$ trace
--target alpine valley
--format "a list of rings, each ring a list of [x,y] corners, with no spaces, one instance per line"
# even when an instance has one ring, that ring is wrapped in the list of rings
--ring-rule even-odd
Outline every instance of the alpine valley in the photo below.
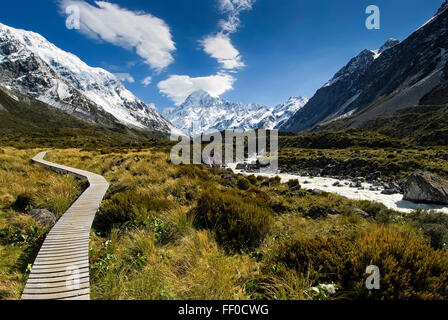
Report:
[[[107,36],[107,45],[94,45],[81,35],[79,56],[104,65],[123,61],[123,48],[141,61],[125,70],[142,79],[156,61],[164,69],[148,78],[132,94],[115,75],[101,68],[90,67],[79,58],[53,45],[41,35],[0,24],[0,301],[5,299],[186,300],[160,311],[173,316],[213,318],[214,313],[233,318],[243,314],[268,313],[277,319],[284,300],[321,300],[345,300],[448,300],[448,0],[382,1],[382,10],[390,12],[382,32],[351,28],[351,23],[365,22],[350,13],[366,5],[357,0],[332,1],[173,0],[132,1],[45,1],[17,0],[2,7],[2,21],[13,26],[36,26],[63,49],[73,45],[72,30],[65,29],[55,3],[80,5],[82,31]],[[231,89],[258,88],[255,101],[291,86],[300,90],[314,82],[292,66],[299,62],[319,74],[329,63],[337,74],[326,74],[311,99],[292,91],[270,106],[227,101],[221,93]],[[256,129],[243,139],[222,139],[211,131],[227,134],[228,129],[242,130]],[[374,31],[381,40],[373,46],[348,42]],[[220,312],[200,301],[259,301],[224,306]],[[348,62],[333,55],[314,58],[316,52],[329,53],[336,43],[338,53],[350,51]],[[334,19],[326,19],[322,11],[353,19],[340,21],[349,35],[334,26]],[[149,99],[163,105],[166,98],[176,101],[159,114]],[[73,271],[79,271],[79,289],[67,284],[73,283]],[[233,82],[216,78],[215,73],[231,75]],[[271,130],[265,142],[262,128],[278,130],[278,136]],[[334,42],[319,38],[326,29]],[[272,299],[276,301],[277,308],[266,309]],[[294,5],[309,9],[299,12],[290,8]],[[218,23],[216,10],[220,10],[222,20]],[[299,311],[294,302],[285,304]],[[303,57],[297,50],[309,50]],[[183,161],[174,161],[181,152]],[[234,95],[249,93],[243,89]],[[249,79],[251,86],[241,84]]]

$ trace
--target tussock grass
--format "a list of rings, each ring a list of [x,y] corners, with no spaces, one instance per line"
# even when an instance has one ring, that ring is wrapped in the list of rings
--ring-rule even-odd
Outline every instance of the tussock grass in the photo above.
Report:
[[[354,201],[332,194],[315,195],[308,191],[295,188],[298,183],[280,184],[278,180],[233,175],[233,179],[222,178],[222,170],[199,166],[171,165],[168,152],[152,149],[92,150],[82,149],[63,149],[48,153],[47,160],[103,174],[111,185],[102,204],[92,231],[90,255],[92,299],[312,299],[311,287],[324,282],[337,284],[338,293],[328,298],[434,299],[446,297],[448,257],[446,249],[438,250],[447,228],[444,218],[431,219],[419,213],[407,216],[368,201]],[[35,223],[28,216],[14,211],[11,207],[19,194],[31,196],[32,203],[47,207],[61,214],[71,198],[70,186],[79,191],[80,183],[72,178],[56,175],[50,180],[52,174],[26,162],[38,150],[1,149],[0,159],[6,159],[7,170],[2,170],[0,178],[10,185],[18,178],[14,192],[3,195],[3,226],[11,232],[19,229],[25,232]],[[24,273],[22,266],[23,248],[2,246],[4,259],[0,273],[4,277],[0,291],[8,288],[4,296],[18,297]],[[384,273],[384,289],[369,295],[362,287],[365,267],[376,262]],[[365,210],[371,217],[365,218],[356,214],[355,208]],[[413,273],[419,274],[418,278],[410,279]],[[20,270],[12,274],[9,268]],[[430,229],[436,223],[438,230]],[[59,192],[64,195],[57,201]],[[48,179],[39,179],[45,174]]]

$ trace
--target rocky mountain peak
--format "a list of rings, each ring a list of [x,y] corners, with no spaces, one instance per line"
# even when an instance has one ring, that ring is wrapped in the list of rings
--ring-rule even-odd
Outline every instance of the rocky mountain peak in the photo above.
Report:
[[[197,90],[190,94],[182,104],[183,105],[196,105],[205,106],[205,107],[216,102],[217,98],[212,97],[207,91],[203,90]]]
[[[380,48],[378,51],[379,55],[380,54],[389,49],[399,44],[400,42],[399,40],[392,38],[391,38],[385,42]]]
[[[245,130],[262,128],[269,129],[273,129],[287,120],[298,110],[305,105],[308,99],[302,96],[298,97],[292,97],[286,102],[273,107],[253,103],[246,105],[242,103],[236,103],[228,101],[222,98],[215,98],[203,90],[194,92],[178,107],[165,109],[164,116],[176,126],[191,136],[196,136],[202,133],[209,133],[228,129]]]
[[[379,50],[365,50],[352,59],[336,73],[334,77],[318,90],[308,103],[279,129],[286,131],[297,132],[309,129],[318,130],[334,125],[334,121],[338,121],[341,128],[348,124],[354,128],[367,119],[381,115],[389,115],[403,108],[418,104],[421,98],[447,77],[448,27],[448,1],[445,1],[437,14],[429,20],[402,42],[390,38]],[[369,107],[369,112],[363,111]]]

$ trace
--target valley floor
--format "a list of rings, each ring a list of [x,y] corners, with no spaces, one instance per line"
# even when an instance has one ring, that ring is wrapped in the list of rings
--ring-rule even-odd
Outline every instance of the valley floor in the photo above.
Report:
[[[91,233],[90,266],[92,298],[97,299],[408,299],[446,299],[448,283],[448,252],[445,245],[448,240],[448,216],[441,213],[429,213],[419,210],[409,213],[394,211],[379,203],[349,199],[332,193],[315,194],[306,190],[294,188],[299,181],[291,180],[285,185],[277,178],[230,175],[223,170],[198,166],[172,165],[169,159],[169,153],[156,148],[143,149],[55,149],[47,155],[47,160],[101,174],[109,181],[110,188],[99,210]],[[45,208],[60,216],[86,186],[73,178],[50,173],[29,161],[39,150],[2,147],[0,151],[0,256],[0,299],[18,299],[37,250],[48,229],[40,226],[27,213],[32,208]],[[365,288],[365,270],[368,265],[378,265],[382,275],[381,290],[370,291]],[[323,284],[335,284],[336,292],[327,289]]]

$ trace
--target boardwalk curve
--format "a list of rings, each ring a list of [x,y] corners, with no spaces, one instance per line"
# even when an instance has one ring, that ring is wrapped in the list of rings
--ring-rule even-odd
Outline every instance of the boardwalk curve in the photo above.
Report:
[[[47,151],[36,154],[32,161],[58,173],[74,175],[75,177],[88,180],[89,186],[85,191],[62,216],[48,234],[35,260],[22,296],[22,300],[48,300],[57,299],[80,300],[90,300],[89,261],[89,242],[90,230],[97,210],[109,186],[104,177],[93,173],[49,162],[43,159]]]

